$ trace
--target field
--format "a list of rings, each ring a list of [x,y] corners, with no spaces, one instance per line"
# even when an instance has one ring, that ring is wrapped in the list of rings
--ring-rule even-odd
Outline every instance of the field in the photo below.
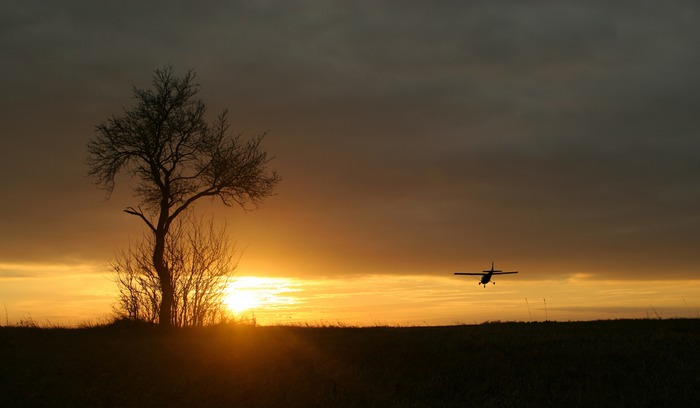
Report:
[[[471,326],[423,327],[258,327],[241,325],[179,330],[166,330],[122,324],[80,329],[46,329],[26,327],[0,327],[0,407],[222,407],[529,407],[567,407],[578,406],[635,407],[700,406],[700,319],[674,319],[670,320],[629,320],[586,322],[494,323]]]

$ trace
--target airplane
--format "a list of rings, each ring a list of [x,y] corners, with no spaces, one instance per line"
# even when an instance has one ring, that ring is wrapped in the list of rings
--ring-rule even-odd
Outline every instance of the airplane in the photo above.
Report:
[[[492,260],[492,266],[490,270],[485,270],[482,272],[477,273],[459,272],[454,273],[454,275],[472,275],[481,276],[481,281],[480,279],[479,285],[483,284],[485,289],[488,282],[490,282],[493,275],[510,274],[517,274],[519,271],[509,271],[505,272],[501,270],[494,270],[494,263]],[[491,283],[495,285],[495,281]]]

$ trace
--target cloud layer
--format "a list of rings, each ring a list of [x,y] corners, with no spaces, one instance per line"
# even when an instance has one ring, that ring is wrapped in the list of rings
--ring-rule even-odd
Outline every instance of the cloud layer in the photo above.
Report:
[[[279,192],[258,215],[225,212],[240,226],[235,235],[250,246],[243,263],[274,274],[326,275],[358,273],[450,273],[456,268],[480,268],[493,259],[529,268],[532,275],[581,272],[610,274],[621,277],[653,276],[661,266],[672,269],[674,278],[696,277],[700,221],[700,100],[699,7],[693,1],[655,2],[452,2],[368,1],[350,2],[214,2],[209,4],[128,1],[107,5],[81,1],[56,3],[26,1],[1,6],[0,123],[3,150],[0,257],[15,262],[66,259],[103,260],[130,235],[139,233],[138,222],[119,212],[133,200],[125,182],[108,203],[85,176],[85,146],[96,124],[130,104],[130,86],[148,87],[152,70],[165,64],[196,69],[211,114],[230,107],[236,129],[248,135],[271,129],[266,143],[284,180]]]

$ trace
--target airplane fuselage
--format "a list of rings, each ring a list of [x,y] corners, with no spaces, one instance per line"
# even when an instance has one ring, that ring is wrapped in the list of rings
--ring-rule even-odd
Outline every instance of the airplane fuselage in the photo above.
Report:
[[[484,286],[491,281],[494,272],[499,273],[503,271],[501,270],[495,270],[492,263],[492,268],[489,270],[485,270],[481,272],[485,273],[482,275],[480,284],[483,284]]]

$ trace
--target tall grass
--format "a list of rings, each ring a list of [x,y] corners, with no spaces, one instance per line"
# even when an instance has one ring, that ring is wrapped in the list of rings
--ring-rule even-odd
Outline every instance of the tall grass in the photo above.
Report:
[[[84,329],[43,329],[28,327],[0,328],[0,393],[3,407],[24,406],[136,406],[349,407],[409,407],[516,406],[520,407],[597,406],[700,406],[700,373],[695,362],[700,361],[700,320],[631,320],[567,323],[493,323],[474,326],[421,327],[263,327],[241,324],[164,331],[155,326],[124,323]]]

